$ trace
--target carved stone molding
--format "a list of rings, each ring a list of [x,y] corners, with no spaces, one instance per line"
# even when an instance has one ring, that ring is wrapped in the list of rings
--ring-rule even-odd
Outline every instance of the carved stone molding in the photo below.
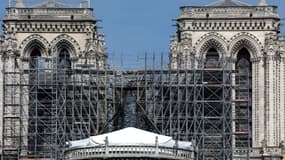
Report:
[[[48,48],[49,42],[42,36],[37,34],[33,34],[24,39],[21,43],[19,47],[20,53],[23,55],[21,55],[24,59],[28,59],[30,55],[29,54],[34,47],[36,47],[41,50],[42,55],[44,56],[48,56]]]
[[[251,58],[251,60],[252,63],[257,63],[261,62],[263,58],[261,57],[255,57]]]
[[[204,35],[196,42],[194,46],[196,51],[198,51],[198,54],[201,54],[197,56],[201,57],[199,58],[203,57],[204,53],[206,53],[209,49],[214,48],[221,54],[224,53],[226,53],[227,49],[227,42],[226,38],[222,35],[218,33],[214,32],[212,32]]]
[[[64,45],[69,48],[67,48],[71,53],[71,57],[73,58],[78,57],[81,52],[81,49],[79,43],[72,37],[66,34],[62,34],[58,36],[53,40],[52,40],[49,46],[49,48],[56,49],[61,46]],[[50,56],[52,56],[51,54]]]
[[[263,49],[262,44],[259,40],[258,38],[251,34],[247,32],[242,32],[237,34],[230,39],[230,49],[229,49],[232,54],[236,57],[239,50],[240,50],[243,48],[244,48],[248,49],[250,53],[252,58],[254,57],[258,57],[258,53],[261,53],[262,49]]]

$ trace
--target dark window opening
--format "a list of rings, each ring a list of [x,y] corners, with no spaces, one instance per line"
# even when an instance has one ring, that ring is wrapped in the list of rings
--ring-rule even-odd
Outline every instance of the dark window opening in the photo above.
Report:
[[[219,67],[219,54],[216,49],[212,48],[210,49],[209,49],[206,55],[205,67],[208,68],[214,68]]]
[[[40,56],[42,56],[40,50],[38,48],[34,48],[31,53],[30,56],[30,68],[33,69],[43,69],[45,64],[44,65],[44,61],[42,57]]]
[[[49,149],[45,145],[48,139],[52,137],[49,133],[50,133],[50,127],[46,124],[51,124],[51,119],[47,118],[52,116],[51,113],[52,113],[50,109],[52,104],[51,96],[51,89],[47,87],[37,87],[42,86],[46,83],[45,78],[49,75],[45,71],[45,60],[42,56],[41,50],[40,50],[39,46],[34,46],[34,49],[30,53],[30,62],[29,83],[34,85],[29,86],[29,99],[33,101],[33,103],[29,103],[28,114],[29,114],[28,129],[28,133],[38,133],[36,134],[28,134],[28,150],[29,150],[28,154],[33,155],[39,155],[48,150]]]
[[[71,62],[70,55],[67,49],[64,48],[63,50],[62,48],[59,54],[59,60],[58,64],[59,68],[64,69],[71,69]]]
[[[236,67],[237,65],[236,69],[242,73],[251,73],[252,68],[250,60],[250,55],[247,49],[244,48],[240,50],[237,57],[237,62]]]
[[[252,65],[250,59],[250,54],[248,50],[244,48],[238,52],[236,66],[236,91],[236,116],[236,130],[235,132],[237,133],[236,138],[236,144],[235,144],[237,148],[242,148],[247,149],[252,147],[252,134],[251,136],[252,130],[252,105],[251,101],[252,97]]]

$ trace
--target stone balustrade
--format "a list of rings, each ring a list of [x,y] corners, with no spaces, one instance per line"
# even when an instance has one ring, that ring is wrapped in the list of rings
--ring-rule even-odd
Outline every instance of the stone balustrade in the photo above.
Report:
[[[264,148],[258,147],[260,148],[252,148],[248,150],[249,149],[235,149],[233,153],[233,157],[238,160],[241,159],[241,160],[247,158],[245,157],[250,156],[251,158],[262,157],[262,156],[265,157],[269,155],[274,155],[276,157],[282,157],[283,153],[284,154],[281,148],[277,147],[270,147]]]
[[[90,147],[67,150],[65,154],[65,157],[70,160],[79,160],[90,159],[95,158],[93,159],[112,158],[110,157],[119,158],[121,157],[128,158],[142,157],[149,158],[165,159],[186,160],[190,160],[194,159],[194,153],[193,151],[175,148],[164,147],[152,146],[137,146],[128,145],[124,146],[108,146]]]
[[[197,17],[196,18],[200,17],[205,17],[205,13],[209,13],[209,19],[213,14],[216,15],[212,17],[217,18],[223,17],[230,18],[237,17],[237,14],[239,18],[243,17],[250,18],[256,18],[261,17],[266,18],[264,17],[273,18],[279,18],[278,14],[277,7],[273,6],[257,6],[253,7],[251,6],[247,7],[243,6],[239,7],[218,7],[214,6],[204,7],[199,7],[185,6],[180,8],[181,12],[180,18],[181,17],[194,17],[192,18]],[[251,17],[250,15],[251,12]]]
[[[79,20],[86,19],[95,19],[93,15],[93,9],[87,8],[7,8],[7,13],[4,19],[4,20],[17,19],[24,19],[29,18],[27,19],[44,18],[57,18],[62,19],[63,17],[63,15],[74,16],[74,19],[81,19]]]

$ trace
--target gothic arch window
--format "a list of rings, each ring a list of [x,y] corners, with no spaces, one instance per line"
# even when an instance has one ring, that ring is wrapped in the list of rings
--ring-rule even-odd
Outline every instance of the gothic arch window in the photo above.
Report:
[[[251,73],[252,68],[250,60],[250,54],[248,50],[244,48],[242,49],[238,52],[237,59],[236,67],[239,72],[244,73]]]
[[[54,47],[52,55],[53,55],[54,59],[56,59],[55,63],[53,63],[57,65],[55,66],[53,66],[59,69],[63,69],[67,71],[71,69],[72,67],[72,57],[76,54],[76,50],[73,44],[68,40],[64,39],[60,39],[58,42],[56,39],[56,41],[52,43],[55,43],[55,47]]]
[[[252,96],[252,64],[250,60],[251,58],[249,51],[245,48],[243,48],[238,52],[237,56],[236,69],[237,70],[236,75],[236,84],[237,88],[236,89],[236,99],[242,101],[236,103],[235,108],[236,106],[236,115],[237,119],[235,123],[236,129],[236,133],[243,133],[243,135],[236,134],[236,147],[239,148],[248,148],[252,146],[252,134],[251,136],[252,128],[252,106],[251,102]]]
[[[210,48],[207,52],[205,58],[205,68],[214,68],[219,67],[219,55],[218,51],[214,48]]]
[[[39,49],[37,48],[33,48],[30,54],[30,67],[31,69],[35,69],[40,67],[40,61],[41,53]]]
[[[61,69],[71,69],[71,63],[70,54],[68,50],[69,49],[63,48],[61,49],[60,49],[58,60],[58,67]]]
[[[28,149],[35,154],[42,152],[42,147],[45,142],[45,131],[46,126],[41,122],[46,121],[46,117],[49,117],[51,112],[47,111],[50,106],[50,104],[46,102],[46,97],[49,97],[49,89],[44,89],[37,86],[43,84],[43,80],[46,75],[45,64],[45,58],[41,56],[45,55],[45,48],[43,44],[37,40],[32,40],[27,46],[24,51],[24,55],[27,55],[29,60],[29,65],[30,69],[29,76],[29,84],[31,84],[29,87],[29,98],[31,103],[29,103],[28,113],[31,118],[28,123],[28,133],[38,133],[36,134],[29,134],[28,139]],[[45,123],[50,123],[49,121]]]
[[[40,57],[41,55],[41,53],[39,49],[38,48],[34,48],[31,53],[30,56],[33,57]]]
[[[29,65],[30,69],[44,69],[45,67],[45,61],[43,57],[41,56],[45,55],[45,50],[46,50],[44,45],[38,40],[32,40],[27,44],[25,49],[24,50],[24,55],[27,55],[27,57],[29,60]]]

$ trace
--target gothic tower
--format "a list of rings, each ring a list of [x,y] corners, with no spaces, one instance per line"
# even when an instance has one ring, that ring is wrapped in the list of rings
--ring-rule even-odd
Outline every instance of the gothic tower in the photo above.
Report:
[[[232,81],[233,85],[232,94],[232,114],[233,120],[232,125],[234,157],[244,158],[245,157],[257,158],[281,154],[283,148],[284,152],[285,128],[285,70],[284,57],[285,44],[280,35],[280,19],[278,15],[276,6],[268,5],[266,0],[261,0],[259,5],[255,6],[236,0],[225,0],[215,2],[206,6],[181,7],[181,12],[177,20],[177,34],[173,38],[171,42],[170,55],[170,65],[172,69],[212,69],[224,67],[233,71]],[[252,152],[243,152],[248,149],[252,150]]]
[[[0,38],[1,60],[0,68],[4,74],[1,74],[1,86],[5,83],[4,91],[1,90],[0,96],[5,98],[5,103],[1,112],[2,117],[0,125],[4,128],[2,133],[1,131],[2,151],[3,156],[12,158],[16,155],[25,155],[37,157],[46,157],[51,150],[58,150],[58,148],[51,149],[53,140],[56,144],[64,135],[57,135],[57,138],[52,139],[57,130],[71,132],[66,128],[71,122],[56,122],[52,117],[56,116],[61,117],[72,112],[68,110],[64,112],[58,110],[61,104],[65,103],[65,107],[71,106],[70,97],[66,96],[68,90],[68,86],[61,86],[64,82],[69,83],[70,79],[76,79],[75,75],[76,69],[94,69],[99,70],[105,68],[107,55],[105,49],[105,43],[102,35],[98,31],[97,21],[93,14],[93,10],[89,4],[85,6],[81,4],[76,7],[69,6],[52,0],[33,6],[25,6],[24,0],[17,0],[15,4],[6,9],[6,15],[3,21],[3,30],[5,36]],[[60,125],[60,123],[67,124],[62,127],[53,127],[54,123]],[[57,101],[53,101],[54,97],[59,97]],[[57,106],[56,111],[50,106]],[[18,86],[26,84],[24,88]],[[35,87],[36,83],[42,87]],[[74,87],[73,92],[79,89]],[[65,92],[65,96],[59,95]],[[57,85],[57,91],[54,90]]]

